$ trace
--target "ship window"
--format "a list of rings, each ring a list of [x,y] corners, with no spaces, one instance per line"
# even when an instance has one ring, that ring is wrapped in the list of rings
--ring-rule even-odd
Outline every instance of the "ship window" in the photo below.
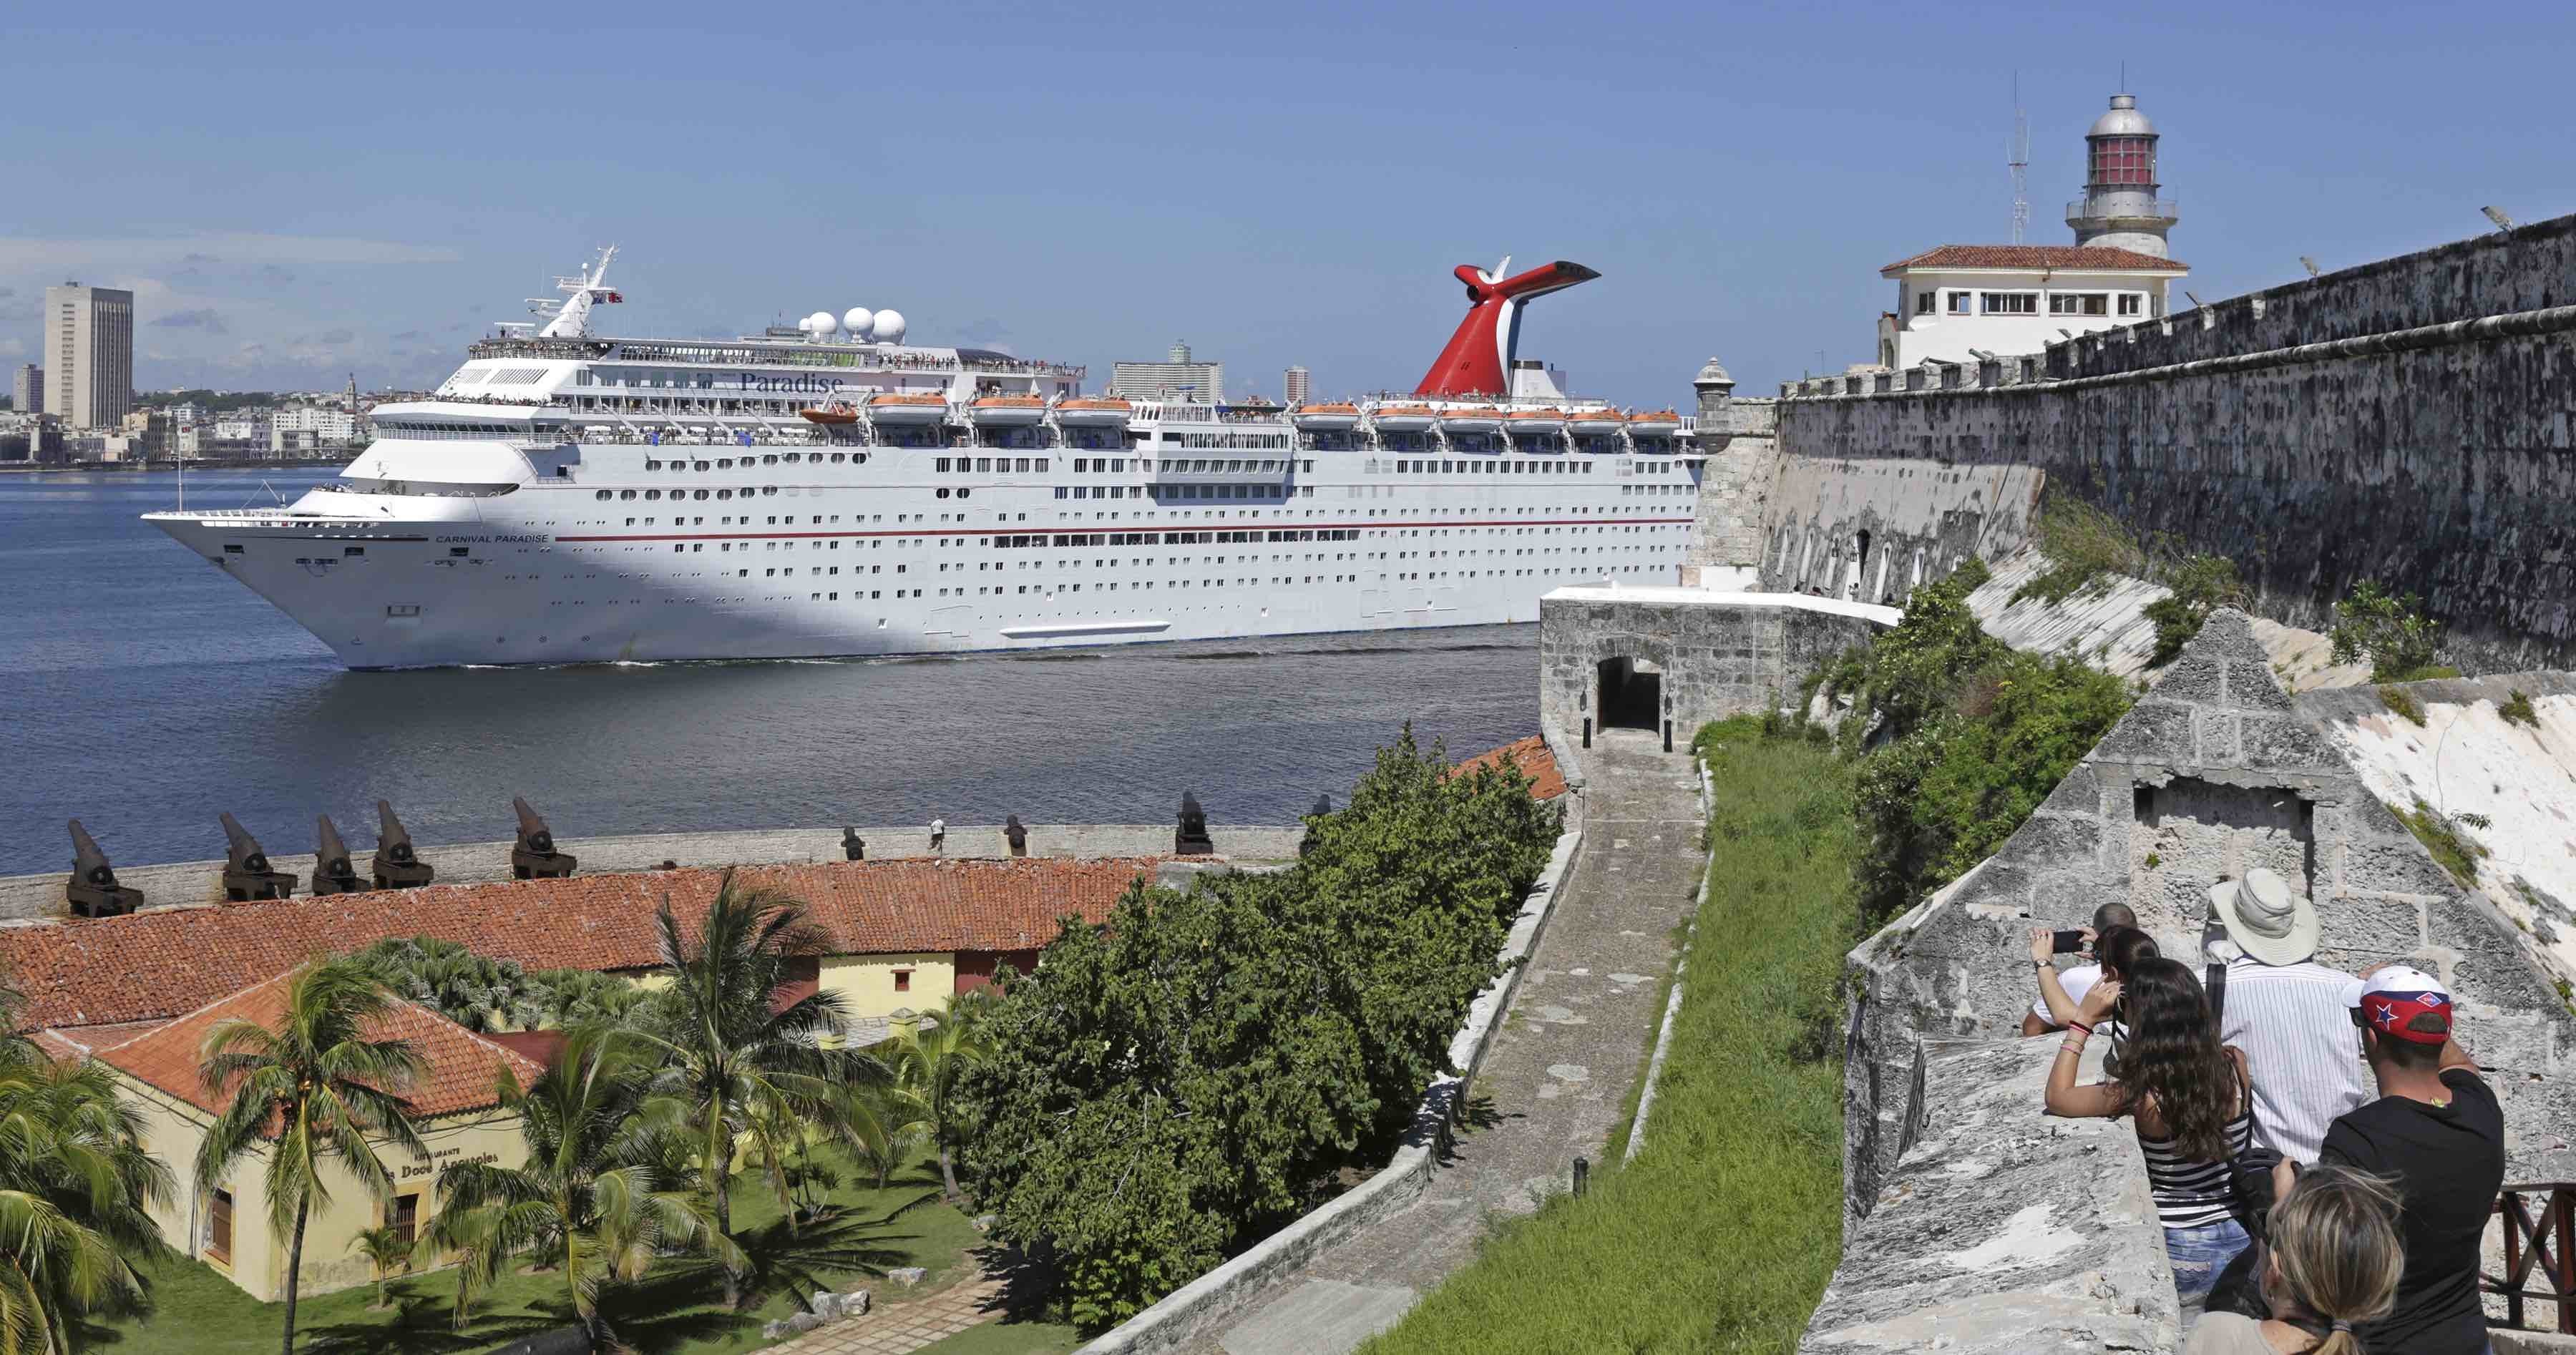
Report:
[[[470,547],[451,547],[449,551],[450,557],[468,557],[470,554]]]
[[[961,499],[970,496],[971,490],[964,488],[960,488],[957,492],[957,497]]]
[[[830,455],[830,462],[834,464],[839,464],[843,462],[845,454],[836,452]]]
[[[226,554],[236,555],[245,554],[245,547],[241,544],[226,544],[223,549]]]
[[[656,489],[644,490],[644,498],[648,500],[660,500],[662,491]]]
[[[950,490],[944,486],[935,491],[937,498],[944,499],[950,497]]]
[[[595,492],[595,499],[602,501],[612,498],[611,491],[603,489]]]
[[[716,463],[716,468],[721,469],[729,469],[733,467],[734,463],[733,459],[718,459]]]
[[[619,498],[625,501],[630,501],[637,498],[637,491],[630,489],[620,491]]]

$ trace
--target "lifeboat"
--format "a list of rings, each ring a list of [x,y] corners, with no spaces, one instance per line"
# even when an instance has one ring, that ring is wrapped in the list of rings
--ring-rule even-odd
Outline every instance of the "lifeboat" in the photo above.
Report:
[[[923,425],[941,423],[946,418],[947,404],[945,397],[932,392],[877,393],[867,400],[865,408],[872,422],[881,425]]]
[[[836,426],[855,424],[860,416],[856,408],[844,402],[836,401],[825,407],[809,407],[800,411],[801,416],[808,421],[819,425]]]
[[[1029,426],[1041,422],[1045,416],[1046,406],[1044,399],[1034,395],[992,395],[978,398],[967,407],[967,417],[978,426]]]
[[[1312,432],[1337,432],[1355,429],[1359,421],[1359,410],[1355,405],[1341,402],[1297,405],[1288,413],[1291,422],[1298,430]]]
[[[1440,423],[1444,431],[1451,433],[1491,433],[1499,431],[1503,423],[1503,411],[1491,407],[1465,406],[1446,409],[1441,412]]]
[[[1616,409],[1604,408],[1573,411],[1568,417],[1568,425],[1573,433],[1580,436],[1593,436],[1615,434],[1627,425],[1627,420]]]
[[[1631,432],[1642,435],[1675,435],[1680,431],[1681,419],[1675,410],[1666,410],[1636,414],[1628,421]]]
[[[1101,397],[1085,397],[1064,400],[1056,408],[1056,419],[1061,426],[1090,428],[1097,427],[1124,428],[1130,420],[1133,410],[1127,400]]]
[[[1393,432],[1422,432],[1431,430],[1440,419],[1439,411],[1424,405],[1394,405],[1378,407],[1370,418],[1377,429]]]
[[[1506,416],[1506,425],[1512,433],[1555,435],[1566,428],[1566,418],[1562,411],[1554,408],[1515,410]]]

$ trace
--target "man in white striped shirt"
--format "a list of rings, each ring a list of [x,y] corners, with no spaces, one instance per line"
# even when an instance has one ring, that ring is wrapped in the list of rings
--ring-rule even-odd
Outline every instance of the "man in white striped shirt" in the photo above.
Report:
[[[2253,1093],[2257,1140],[2296,1162],[2313,1163],[2330,1122],[2370,1100],[2365,1063],[2343,999],[2353,977],[2313,962],[2320,925],[2311,899],[2293,893],[2277,873],[2257,866],[2241,881],[2223,881],[2210,891],[2213,918],[2227,938],[2209,943],[2210,960],[2224,963],[2223,992],[2210,995],[2222,1005],[2220,1039],[2245,1051]]]

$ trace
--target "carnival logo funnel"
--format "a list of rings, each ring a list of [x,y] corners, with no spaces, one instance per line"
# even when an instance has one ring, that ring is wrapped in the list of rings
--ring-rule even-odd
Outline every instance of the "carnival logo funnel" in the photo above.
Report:
[[[1468,265],[1458,265],[1453,274],[1466,285],[1470,310],[1413,394],[1428,397],[1500,396],[1509,394],[1511,362],[1516,351],[1518,324],[1525,301],[1596,278],[1599,272],[1573,262],[1557,261],[1508,278],[1509,255],[1491,272]]]

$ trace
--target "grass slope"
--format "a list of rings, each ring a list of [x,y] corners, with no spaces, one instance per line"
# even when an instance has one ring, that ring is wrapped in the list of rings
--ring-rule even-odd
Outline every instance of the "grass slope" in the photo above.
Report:
[[[1853,867],[1858,851],[1848,766],[1827,747],[1791,738],[1763,739],[1757,721],[1736,720],[1704,730],[1700,742],[1716,779],[1715,858],[1690,957],[1675,1039],[1640,1156],[1628,1166],[1596,1170],[1585,1198],[1553,1197],[1533,1216],[1500,1224],[1475,1261],[1439,1286],[1394,1329],[1363,1347],[1361,1355],[1551,1355],[1574,1351],[1786,1351],[1794,1345],[1839,1256],[1842,1082],[1834,989],[1851,932]]]
[[[720,1275],[689,1257],[670,1258],[638,1285],[613,1287],[605,1306],[620,1335],[645,1355],[731,1355],[764,1347],[760,1326],[795,1311],[803,1296],[819,1288],[872,1288],[881,1305],[907,1296],[868,1272],[919,1264],[930,1272],[920,1293],[972,1275],[965,1253],[982,1242],[964,1213],[935,1199],[940,1178],[924,1161],[914,1161],[883,1190],[849,1185],[831,1193],[844,1212],[836,1220],[789,1237],[775,1200],[753,1183],[738,1183],[732,1204],[736,1228],[754,1257],[754,1302],[739,1314],[722,1311]],[[571,1321],[560,1276],[514,1269],[478,1305],[462,1333],[449,1325],[456,1272],[436,1269],[391,1281],[392,1309],[375,1311],[373,1284],[302,1300],[299,1306],[299,1351],[463,1355]],[[278,1349],[283,1305],[256,1302],[207,1266],[174,1257],[151,1269],[153,1312],[141,1322],[108,1327],[97,1344],[120,1355],[269,1355]],[[1049,1327],[1001,1327],[974,1351],[1011,1352],[1062,1349]],[[1019,1345],[1004,1333],[1030,1333]]]

